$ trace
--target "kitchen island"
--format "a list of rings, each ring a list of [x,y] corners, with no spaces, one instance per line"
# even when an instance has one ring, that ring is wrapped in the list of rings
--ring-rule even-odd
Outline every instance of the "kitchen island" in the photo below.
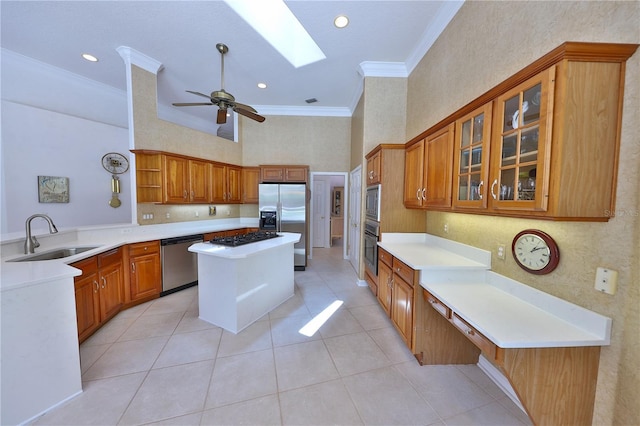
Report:
[[[300,233],[279,233],[279,237],[235,247],[229,247],[207,242],[191,245],[188,250],[198,254],[198,278],[199,318],[236,334],[294,295],[294,244],[300,240]]]

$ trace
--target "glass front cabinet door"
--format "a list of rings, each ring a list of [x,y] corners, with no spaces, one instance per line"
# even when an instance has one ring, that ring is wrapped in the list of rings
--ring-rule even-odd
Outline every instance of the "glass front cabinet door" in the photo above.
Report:
[[[487,208],[487,203],[489,165],[488,167],[491,124],[492,103],[488,103],[456,121],[454,160],[454,191],[453,204],[454,208]]]
[[[494,142],[492,158],[490,194],[492,208],[498,210],[515,210],[546,211],[548,199],[549,167],[553,105],[553,89],[555,66],[526,81],[496,99],[496,115],[493,138]]]

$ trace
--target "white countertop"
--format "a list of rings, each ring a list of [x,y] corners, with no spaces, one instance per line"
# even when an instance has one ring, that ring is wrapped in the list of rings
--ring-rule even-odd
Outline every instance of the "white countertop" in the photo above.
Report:
[[[234,247],[220,245],[207,242],[194,244],[190,246],[188,250],[199,254],[223,258],[232,259],[245,258],[266,250],[288,244],[295,244],[300,240],[301,234],[297,233],[279,232],[279,237]]]
[[[610,345],[611,319],[491,271],[491,252],[430,235],[405,233],[383,234],[378,245],[414,269],[420,271],[420,285],[432,294],[499,347],[508,348],[601,346]]]
[[[467,269],[486,270],[491,268],[491,252],[424,233],[383,233],[378,245],[415,270],[433,270],[454,268],[459,269]]]
[[[94,249],[61,259],[31,262],[9,262],[7,261],[26,256],[23,252],[24,235],[2,235],[2,262],[0,272],[0,292],[27,286],[42,284],[58,278],[71,277],[80,275],[80,270],[67,265],[126,244],[196,234],[248,227],[258,227],[258,219],[222,219],[140,226],[129,224],[89,227],[61,230],[56,234],[35,234],[42,246],[35,250],[36,254],[62,248],[84,246],[98,246]]]
[[[420,283],[423,287],[499,347],[508,348],[598,346],[609,345],[610,339],[611,319],[492,272],[488,272],[475,281],[460,282]]]

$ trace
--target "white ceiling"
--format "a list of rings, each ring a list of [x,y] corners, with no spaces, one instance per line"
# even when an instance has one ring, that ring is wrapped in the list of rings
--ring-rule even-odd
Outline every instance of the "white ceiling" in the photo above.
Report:
[[[158,73],[158,100],[160,109],[215,121],[215,107],[170,107],[171,102],[202,102],[202,98],[186,93],[186,89],[206,93],[220,89],[220,55],[214,45],[219,42],[227,44],[230,52],[225,56],[225,89],[234,95],[237,101],[254,106],[260,114],[333,115],[350,115],[362,91],[362,75],[408,75],[461,6],[462,1],[397,0],[385,1],[334,1],[290,0],[285,2],[326,55],[326,59],[296,69],[227,5],[222,1],[0,1],[1,24],[1,44],[4,48],[122,90],[126,89],[125,63],[115,49],[125,45],[162,63],[164,68]],[[344,29],[334,28],[333,19],[341,13],[350,17],[350,25]],[[79,55],[86,52],[99,57],[99,63],[88,63]],[[267,82],[268,89],[257,89],[257,82]],[[314,97],[319,101],[310,105],[304,101]]]

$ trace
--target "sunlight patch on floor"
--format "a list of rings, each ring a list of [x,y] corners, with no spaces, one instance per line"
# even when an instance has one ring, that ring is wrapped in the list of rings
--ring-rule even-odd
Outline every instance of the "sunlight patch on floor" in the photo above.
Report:
[[[317,331],[338,309],[344,302],[340,300],[336,300],[326,308],[322,312],[317,315],[304,326],[299,330],[299,333],[309,337],[313,336]]]

